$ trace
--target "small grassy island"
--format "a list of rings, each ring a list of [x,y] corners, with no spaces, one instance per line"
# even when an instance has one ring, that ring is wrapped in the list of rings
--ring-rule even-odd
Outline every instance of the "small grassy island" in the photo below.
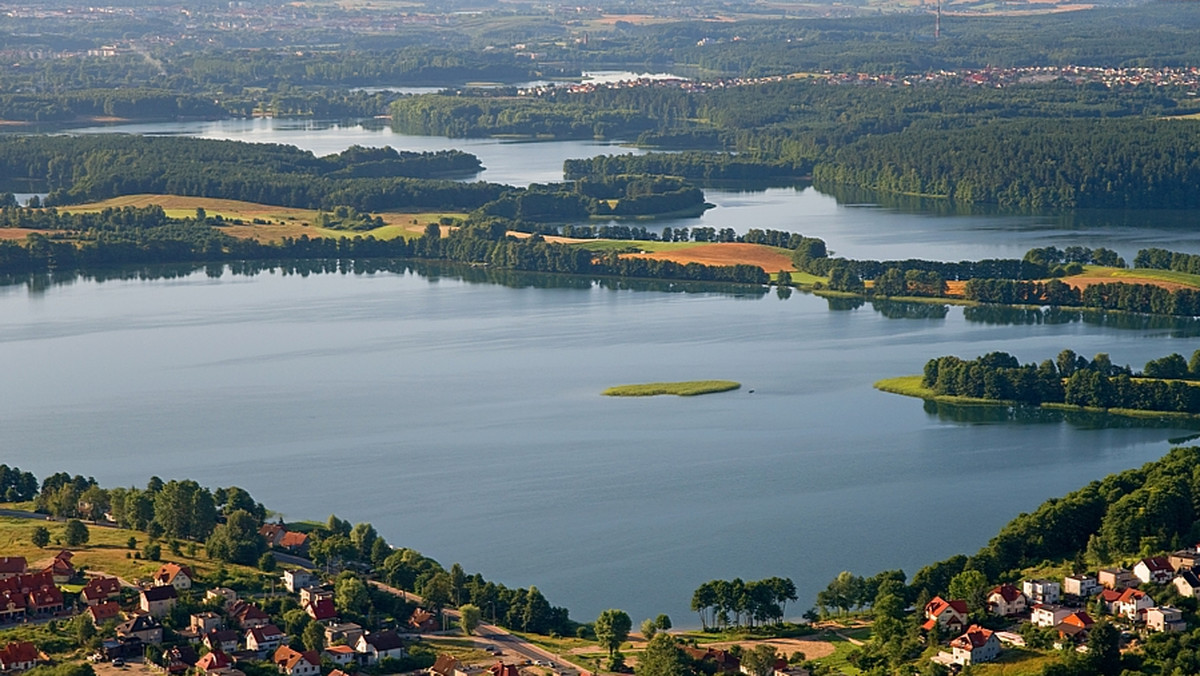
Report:
[[[621,385],[606,389],[602,394],[606,396],[631,397],[664,395],[693,396],[735,390],[741,387],[740,383],[727,380],[701,380],[697,381],[659,382],[639,384]]]
[[[1171,416],[1193,419],[1200,417],[1200,350],[1188,362],[1178,353],[1148,362],[1143,372],[1134,372],[1130,367],[1114,365],[1106,354],[1099,354],[1091,361],[1065,349],[1055,360],[1048,359],[1039,364],[1020,365],[1014,356],[997,351],[968,362],[952,356],[929,360],[923,374],[885,379],[875,383],[875,388],[887,392],[958,405],[1025,405],[1070,410],[1100,411],[1123,416]]]

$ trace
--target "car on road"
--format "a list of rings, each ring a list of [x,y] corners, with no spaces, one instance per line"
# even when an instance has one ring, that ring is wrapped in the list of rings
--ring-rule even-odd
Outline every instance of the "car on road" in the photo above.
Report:
[[[125,662],[123,658],[117,657],[112,660],[112,666],[117,667],[125,667]]]

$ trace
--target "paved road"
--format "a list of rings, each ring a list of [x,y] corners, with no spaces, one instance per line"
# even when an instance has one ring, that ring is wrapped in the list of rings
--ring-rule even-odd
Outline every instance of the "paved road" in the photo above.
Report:
[[[571,662],[562,655],[553,653],[523,639],[496,625],[483,623],[476,630],[473,641],[482,645],[493,645],[502,650],[506,655],[510,654],[531,662],[538,661],[555,663],[554,672],[567,676],[589,670]],[[384,591],[418,603],[424,602],[421,598],[415,594],[374,581],[369,581],[372,585]],[[459,613],[455,610],[445,609],[444,613],[456,623],[459,619]]]

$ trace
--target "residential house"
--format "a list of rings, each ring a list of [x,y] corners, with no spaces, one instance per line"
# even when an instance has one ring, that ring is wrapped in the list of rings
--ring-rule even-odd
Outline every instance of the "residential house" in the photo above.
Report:
[[[222,616],[210,611],[205,612],[198,613],[190,615],[189,629],[196,633],[197,636],[202,636],[214,631],[224,628]]]
[[[709,673],[734,674],[741,673],[741,663],[737,657],[725,650],[683,647],[684,652],[695,661],[705,665],[704,672]]]
[[[227,608],[238,601],[238,597],[237,592],[231,589],[223,587],[217,587],[208,590],[205,595],[205,602],[221,599],[223,606]]]
[[[1054,627],[1058,634],[1060,640],[1070,640],[1076,643],[1081,643],[1086,640],[1087,636],[1095,622],[1086,612],[1078,611],[1070,614]]]
[[[1098,601],[1105,613],[1116,615],[1118,613],[1117,608],[1117,603],[1121,598],[1124,590],[1104,589],[1098,596]]]
[[[71,562],[73,557],[73,553],[67,550],[61,550],[52,560],[50,564],[43,572],[49,573],[52,577],[55,584],[67,584],[75,575],[75,570]]]
[[[314,651],[299,652],[287,646],[280,646],[275,650],[272,661],[281,673],[290,676],[320,676],[320,655]]]
[[[1140,560],[1133,568],[1133,573],[1142,583],[1166,584],[1174,577],[1175,571],[1171,566],[1167,558],[1163,557],[1151,557]]]
[[[153,575],[152,579],[155,586],[171,586],[180,591],[190,589],[195,576],[188,566],[171,563],[166,563],[161,565],[157,572]]]
[[[362,655],[365,663],[369,665],[374,664],[385,658],[402,658],[405,654],[403,642],[395,631],[388,630],[375,632],[361,636],[355,646],[356,651]]]
[[[241,628],[245,629],[249,629],[266,626],[270,623],[270,617],[263,611],[255,605],[242,600],[237,600],[229,609],[230,616],[236,620]]]
[[[413,631],[420,632],[426,632],[435,631],[439,628],[436,621],[434,614],[418,606],[411,614],[408,621],[409,628]]]
[[[287,531],[286,527],[281,523],[268,523],[260,527],[259,534],[263,536],[268,546],[273,548],[279,546],[279,541]]]
[[[936,595],[924,608],[924,616],[927,620],[921,627],[928,632],[935,626],[952,634],[956,635],[964,631],[967,625],[967,618],[969,610],[965,601],[961,600],[945,600]]]
[[[39,660],[39,654],[35,645],[31,641],[9,642],[0,652],[0,670],[7,672],[15,672],[26,671],[36,666]]]
[[[1005,616],[1017,615],[1027,611],[1027,598],[1022,591],[1010,584],[1004,584],[994,588],[987,593],[986,604],[989,612],[996,615]]]
[[[1138,585],[1138,579],[1133,573],[1123,568],[1108,568],[1100,569],[1097,576],[1099,584],[1108,589],[1121,589]]]
[[[505,664],[499,661],[487,669],[491,676],[520,676],[520,670],[518,666],[513,664]],[[685,647],[684,650],[690,654],[689,649]]]
[[[106,659],[125,658],[133,658],[145,655],[145,645],[138,637],[118,637],[114,639],[102,639],[100,651]]]
[[[47,615],[64,611],[64,601],[62,592],[52,580],[50,573],[45,572],[37,576],[21,576],[14,579],[23,580],[30,577],[40,579],[40,583],[34,583],[26,594],[27,608],[30,613],[36,615]]]
[[[282,577],[285,587],[292,593],[297,593],[302,589],[313,585],[318,580],[310,571],[300,569],[294,570],[285,570]]]
[[[1096,577],[1088,575],[1074,575],[1065,577],[1062,584],[1062,590],[1064,595],[1081,599],[1090,598],[1099,592],[1101,587]]]
[[[81,591],[81,598],[86,605],[91,606],[106,602],[119,600],[121,596],[121,586],[119,580],[114,577],[95,577],[90,579]]]
[[[247,650],[262,654],[275,651],[285,640],[286,636],[279,628],[272,624],[267,624],[262,626],[250,628],[245,635],[245,643]]]
[[[201,657],[195,665],[198,670],[209,673],[216,672],[223,672],[228,669],[232,668],[233,664],[232,660],[224,651],[218,650],[213,650]]]
[[[1200,547],[1193,547],[1193,548],[1181,550],[1171,553],[1168,558],[1168,562],[1176,572],[1193,569],[1200,565]]]
[[[1123,591],[1120,597],[1115,604],[1116,614],[1133,621],[1142,621],[1144,612],[1155,605],[1154,600],[1147,594],[1136,589],[1130,588]]]
[[[1055,604],[1059,602],[1061,597],[1061,584],[1050,580],[1027,580],[1023,582],[1023,591],[1030,603],[1039,604]]]
[[[1036,626],[1041,627],[1054,627],[1064,620],[1072,611],[1062,606],[1055,604],[1038,604],[1033,606],[1031,614],[1031,623]]]
[[[427,671],[430,676],[467,676],[467,673],[459,660],[451,655],[445,654],[441,654]]]
[[[1181,596],[1195,598],[1200,597],[1200,578],[1194,570],[1186,568],[1179,571],[1179,574],[1171,581]]]
[[[116,627],[116,631],[119,638],[135,638],[145,644],[161,644],[163,636],[163,626],[156,617],[146,614],[138,614]]]
[[[0,586],[0,623],[12,622],[24,617],[27,612],[27,601],[26,596],[17,589],[11,589]],[[4,581],[0,581],[1,586]]]
[[[331,600],[335,597],[332,589],[326,587],[316,586],[307,586],[301,588],[299,592],[299,601],[302,607],[305,604],[322,599],[327,599]]]
[[[172,673],[183,674],[196,665],[199,659],[194,648],[191,645],[185,644],[184,645],[174,646],[164,651],[162,657],[167,673]]]
[[[340,645],[330,645],[323,650],[322,656],[335,664],[341,666],[345,666],[352,663],[356,659],[357,653],[351,646],[339,644]]]
[[[166,616],[178,602],[178,594],[174,586],[157,586],[147,589],[143,589],[140,594],[139,607],[142,611],[154,617],[159,618]]]
[[[950,642],[954,662],[966,666],[977,663],[992,661],[998,657],[1001,648],[999,640],[992,631],[972,624],[964,633]]]
[[[13,556],[0,557],[0,580],[12,578],[26,573],[27,565],[27,561],[25,557]]]
[[[307,556],[309,545],[309,538],[307,534],[298,532],[292,532],[290,531],[283,534],[279,541],[279,547],[299,556]]]
[[[332,623],[325,626],[325,645],[332,645],[340,641],[351,646],[356,645],[359,639],[364,633],[363,628],[359,625],[355,623]]]
[[[321,598],[304,604],[303,608],[308,615],[315,621],[322,622],[337,619],[337,614],[333,600],[329,598]]]
[[[229,629],[223,629],[207,632],[201,639],[203,644],[211,651],[230,653],[236,651],[242,635],[237,630]]]
[[[1182,618],[1181,610],[1167,606],[1159,606],[1146,609],[1145,618],[1147,630],[1153,632],[1180,632],[1186,630],[1186,624]]]
[[[106,602],[88,606],[86,611],[93,623],[98,628],[108,621],[113,620],[120,620],[122,617],[121,609],[118,603],[114,601],[108,601]]]

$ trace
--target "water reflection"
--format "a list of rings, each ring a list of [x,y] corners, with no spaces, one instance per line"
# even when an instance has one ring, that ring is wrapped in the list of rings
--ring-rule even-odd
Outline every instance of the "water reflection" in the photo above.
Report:
[[[1166,415],[1159,417],[1133,417],[1113,415],[1098,412],[1049,409],[1025,406],[983,405],[961,405],[925,400],[923,406],[928,415],[942,421],[969,424],[1025,424],[1029,425],[1067,423],[1077,428],[1090,430],[1105,429],[1189,429],[1200,430],[1200,420],[1190,420]],[[1188,436],[1179,441],[1173,439],[1171,443],[1179,443],[1196,437]]]
[[[1200,336],[1200,318],[1151,315],[1083,309],[1061,308],[1028,308],[991,305],[965,307],[963,313],[966,321],[991,325],[1059,325],[1075,323],[1126,330],[1167,332],[1169,336],[1185,338]]]
[[[769,288],[760,286],[674,280],[633,279],[525,272],[444,262],[391,259],[311,259],[313,260],[236,261],[224,263],[159,265],[92,270],[81,272],[0,276],[0,287],[24,286],[31,295],[39,295],[56,286],[68,286],[80,281],[104,282],[111,281],[145,281],[180,279],[202,271],[209,279],[219,279],[226,274],[251,277],[265,273],[305,277],[322,274],[413,274],[434,283],[441,279],[449,279],[470,284],[488,284],[516,288],[567,289],[587,290],[593,288],[668,293],[703,293],[736,298],[759,299],[769,293]]]
[[[949,311],[949,306],[942,304],[918,302],[908,302],[885,299],[872,299],[871,304],[873,309],[885,317],[891,319],[945,319]]]

